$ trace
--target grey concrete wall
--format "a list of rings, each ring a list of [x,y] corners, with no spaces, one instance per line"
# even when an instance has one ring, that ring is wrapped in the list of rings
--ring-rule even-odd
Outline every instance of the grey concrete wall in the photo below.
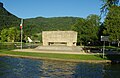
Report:
[[[66,43],[67,46],[76,46],[77,38],[77,32],[73,31],[43,31],[42,34],[42,38],[43,44],[44,46],[49,45],[51,44],[49,43],[52,43],[57,44],[55,43],[59,44],[62,43]]]
[[[46,51],[65,51],[72,52],[70,51],[75,52],[83,52],[83,47],[79,46],[39,46],[34,49],[43,51],[45,50]]]

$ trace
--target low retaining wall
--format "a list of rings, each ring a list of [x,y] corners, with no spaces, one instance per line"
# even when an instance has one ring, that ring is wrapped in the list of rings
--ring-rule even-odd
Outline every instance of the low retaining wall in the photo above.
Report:
[[[83,51],[82,47],[78,46],[39,46],[36,48],[35,49],[39,50],[43,50],[56,51],[68,51],[79,52],[83,52]]]

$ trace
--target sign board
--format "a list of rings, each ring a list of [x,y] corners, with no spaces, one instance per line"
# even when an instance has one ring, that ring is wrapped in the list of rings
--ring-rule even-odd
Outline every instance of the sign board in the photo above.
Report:
[[[109,36],[101,36],[101,41],[109,41]]]

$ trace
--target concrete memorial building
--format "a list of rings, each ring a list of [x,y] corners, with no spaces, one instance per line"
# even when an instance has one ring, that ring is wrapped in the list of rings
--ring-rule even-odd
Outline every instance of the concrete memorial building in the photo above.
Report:
[[[55,45],[59,45],[70,46],[76,46],[77,40],[77,32],[73,31],[44,31],[43,30],[42,35],[43,46]]]

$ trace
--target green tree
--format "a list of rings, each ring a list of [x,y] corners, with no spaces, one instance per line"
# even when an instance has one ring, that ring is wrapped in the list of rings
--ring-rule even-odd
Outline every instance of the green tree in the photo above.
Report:
[[[85,23],[85,19],[81,18],[80,18],[77,23],[72,26],[72,30],[79,32],[78,33],[77,42],[81,44],[79,45],[82,45],[83,41],[82,39],[84,35],[83,32],[84,34],[85,25],[84,27]]]
[[[120,6],[112,6],[109,11],[107,16],[106,17],[104,24],[105,28],[106,29],[102,32],[106,35],[109,35],[110,37],[110,41],[118,41],[119,42],[120,40]],[[119,43],[118,44],[119,47]]]
[[[7,41],[8,33],[8,29],[3,29],[1,32],[1,42],[6,42]]]
[[[82,19],[84,18],[79,19],[79,20],[75,25],[74,24],[72,28],[73,30],[78,32],[78,42],[82,44],[87,44],[89,42],[93,42],[97,40],[98,38],[97,34],[98,36],[98,28],[100,24],[100,20],[99,16],[95,15],[90,15],[86,18],[88,19]]]
[[[85,24],[87,29],[86,29],[88,33],[87,32],[87,37],[89,37],[85,40],[88,40],[85,42],[89,42],[88,41],[93,43],[94,42],[97,40],[98,40],[98,29],[100,25],[100,17],[97,15],[92,14],[88,16],[86,20],[86,23]]]
[[[19,34],[20,36],[20,31],[18,30],[16,29],[18,28],[12,27],[8,29],[3,29],[1,32],[1,41],[4,42],[11,42],[18,41],[20,39]]]
[[[103,6],[101,8],[101,13],[107,13],[110,7],[111,8],[113,6],[118,5],[119,4],[119,0],[100,0],[103,2]]]
[[[10,29],[9,27],[8,34],[8,42],[12,42],[17,41],[20,39],[19,34],[20,36],[20,31],[16,28],[15,27],[11,27]]]

